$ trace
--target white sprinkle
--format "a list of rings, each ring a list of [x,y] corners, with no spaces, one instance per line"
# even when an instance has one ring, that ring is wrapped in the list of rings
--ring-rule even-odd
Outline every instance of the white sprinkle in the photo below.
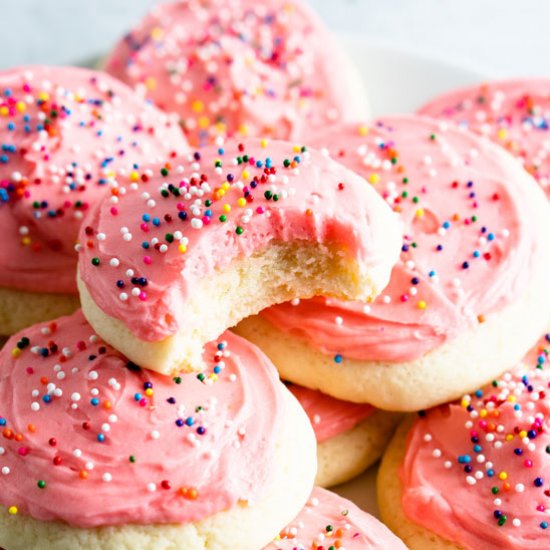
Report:
[[[38,402],[33,402],[31,405],[31,410],[35,412],[39,411],[40,410],[40,406]]]
[[[109,473],[104,473],[102,477],[102,478],[104,482],[108,482],[112,481],[112,475]]]
[[[3,475],[8,475],[10,472],[10,468],[6,466],[7,467],[3,467],[1,471]]]
[[[73,456],[77,457],[75,458],[80,458],[82,455],[82,451],[79,449],[75,449],[73,452]]]
[[[147,490],[150,492],[155,492],[157,487],[155,483],[148,483],[147,486]]]
[[[151,433],[151,438],[156,440],[160,438],[160,432],[157,430],[153,430]]]
[[[118,267],[120,265],[120,261],[116,258],[112,258],[109,263],[111,267]]]
[[[88,379],[91,380],[97,380],[99,377],[99,375],[97,371],[90,371],[88,374]]]
[[[77,392],[76,392],[71,395],[71,399],[73,402],[77,402],[81,399],[81,395]]]
[[[127,301],[128,299],[128,294],[124,292],[123,292],[119,294],[119,299],[122,301]]]

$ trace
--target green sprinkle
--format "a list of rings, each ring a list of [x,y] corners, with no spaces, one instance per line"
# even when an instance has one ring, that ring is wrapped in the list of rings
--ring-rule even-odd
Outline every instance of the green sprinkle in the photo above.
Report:
[[[162,168],[160,171],[161,175],[165,177],[168,176],[169,172],[166,168]]]
[[[169,233],[168,232],[165,236],[165,238],[168,243],[172,243],[174,241],[174,237],[173,234]]]
[[[223,215],[220,215],[219,219],[220,223],[221,221],[222,223],[227,221],[227,216],[225,214],[221,214]]]
[[[38,488],[43,489],[47,488],[46,487],[46,482],[43,480],[39,480],[37,483]]]
[[[495,486],[491,488],[492,493],[496,495],[499,491],[498,487]]]
[[[161,195],[165,198],[169,197],[169,193],[168,190],[164,189],[161,190]]]
[[[178,376],[173,379],[173,381],[177,384],[181,384],[182,380],[182,378]]]
[[[93,257],[91,261],[92,265],[97,266],[101,265],[100,264],[100,259],[97,257]]]
[[[268,200],[270,200],[273,196],[272,192],[268,190],[264,192],[264,197]]]
[[[131,463],[135,463],[136,461],[136,457],[134,455],[130,455],[129,460]]]
[[[241,235],[244,231],[244,228],[240,227],[242,226],[237,226],[235,231],[237,235]]]

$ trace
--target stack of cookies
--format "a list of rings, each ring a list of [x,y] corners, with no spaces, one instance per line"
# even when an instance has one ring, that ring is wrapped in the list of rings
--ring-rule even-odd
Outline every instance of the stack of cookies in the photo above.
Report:
[[[12,335],[0,353],[0,546],[6,550],[50,549],[55,550],[262,550],[546,548],[550,508],[550,448],[547,356],[550,345],[550,210],[543,190],[550,180],[546,138],[550,80],[499,83],[440,97],[416,114],[387,116],[367,123],[366,100],[354,69],[318,17],[302,1],[184,0],[155,7],[114,49],[105,62],[106,72],[72,68],[22,67],[0,74],[0,217],[5,253],[0,260],[0,334]],[[387,449],[377,483],[382,518],[392,531],[348,501],[321,488],[348,481],[377,461]]]

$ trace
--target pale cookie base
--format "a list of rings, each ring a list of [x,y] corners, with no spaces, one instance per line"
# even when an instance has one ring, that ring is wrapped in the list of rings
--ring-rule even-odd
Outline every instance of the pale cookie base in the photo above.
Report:
[[[42,322],[54,319],[74,312],[79,306],[78,296],[66,294],[38,293],[4,288],[0,288],[0,335],[9,335],[14,334],[29,326]]]
[[[227,329],[249,315],[257,313],[266,307],[298,297],[311,297],[319,294],[368,300],[378,294],[389,277],[389,268],[370,269],[343,255],[340,251],[324,246],[301,241],[289,243],[273,243],[249,257],[234,261],[222,271],[204,278],[194,286],[194,291],[186,304],[188,322],[177,334],[155,342],[139,340],[122,321],[106,314],[98,307],[91,296],[85,283],[77,276],[83,312],[98,335],[138,365],[167,375],[182,370],[200,370],[203,344],[215,339]]]
[[[317,445],[318,470],[315,484],[324,487],[330,487],[351,480],[377,461],[382,455],[392,437],[401,415],[384,411],[376,411],[370,416],[349,430]]]
[[[231,549],[258,550],[273,540],[282,528],[295,518],[309,498],[313,486],[316,469],[315,442],[311,426],[302,408],[288,390],[283,389],[287,405],[286,415],[277,452],[273,482],[267,495],[252,505],[240,504],[229,510],[218,513],[199,522],[185,525],[129,525],[89,529],[79,529],[60,522],[43,522],[21,515],[10,516],[4,506],[0,512],[0,545],[7,550],[223,550]]]
[[[382,521],[412,550],[464,550],[463,548],[412,522],[405,515],[401,504],[402,494],[402,487],[399,475],[399,469],[404,458],[406,447],[406,436],[414,420],[413,415],[402,422],[398,429],[383,458],[377,478],[377,486],[378,502]]]
[[[485,322],[436,348],[419,359],[406,362],[362,361],[344,358],[342,363],[336,364],[333,358],[316,350],[303,340],[280,331],[260,315],[243,320],[234,331],[259,346],[274,363],[283,379],[327,394],[346,401],[371,404],[378,408],[396,411],[417,411],[456,399],[488,383],[521,360],[548,326],[550,319],[550,296],[547,291],[550,263],[547,268],[538,270],[531,285],[520,299],[499,312],[488,317]]]

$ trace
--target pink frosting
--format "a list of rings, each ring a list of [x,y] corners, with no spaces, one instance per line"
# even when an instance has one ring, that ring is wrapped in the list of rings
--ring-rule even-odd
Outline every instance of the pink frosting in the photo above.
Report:
[[[307,136],[311,130],[338,120],[352,120],[356,118],[359,101],[356,88],[350,80],[347,63],[333,38],[317,15],[302,0],[274,0],[259,3],[253,0],[183,0],[157,6],[128,34],[119,42],[106,62],[106,70],[153,100],[160,108],[177,113],[192,145],[203,145],[216,136],[268,136],[286,139]]]
[[[548,117],[550,106],[550,79],[539,78],[491,82],[446,93],[429,102],[420,109],[420,113],[456,122],[462,127],[487,137],[502,146],[519,159],[523,166],[538,180],[550,200],[550,129]]]
[[[348,402],[331,397],[319,391],[292,384],[289,384],[289,388],[305,410],[312,425],[316,436],[317,442],[321,443],[351,429],[374,413],[375,408],[368,404],[359,404]]]
[[[116,203],[106,200],[89,217],[81,233],[80,274],[97,305],[107,314],[122,321],[139,339],[157,341],[184,329],[189,314],[189,298],[198,281],[217,270],[221,270],[236,258],[250,255],[274,242],[305,241],[327,244],[344,250],[350,261],[370,270],[379,289],[385,286],[399,246],[398,224],[382,200],[359,176],[315,151],[304,151],[285,142],[252,140],[238,147],[231,143],[225,150],[206,149],[192,157],[175,161],[171,171],[154,177],[147,184],[127,186]]]
[[[15,506],[21,513],[43,521],[60,520],[82,528],[110,525],[194,522],[235,506],[237,502],[262,498],[272,481],[276,444],[279,437],[284,409],[282,389],[273,366],[257,348],[231,333],[223,334],[223,341],[207,345],[205,353],[206,371],[172,378],[139,369],[98,338],[79,311],[48,325],[36,326],[12,337],[0,354],[0,454],[0,503],[7,507]]]
[[[550,333],[532,350],[523,363],[491,385],[463,399],[461,403],[454,403],[431,410],[417,420],[408,435],[406,453],[400,473],[403,486],[402,504],[406,515],[412,521],[469,550],[547,549],[549,542],[548,528],[550,523],[550,403],[549,395],[550,373],[547,366],[550,344]]]
[[[188,144],[176,125],[165,114],[147,104],[134,92],[108,75],[80,68],[35,66],[13,69],[0,73],[0,233],[3,237],[0,258],[0,287],[40,292],[76,293],[76,268],[77,256],[74,250],[82,218],[87,209],[115,185],[119,176],[129,177],[135,165],[168,159],[169,155],[186,151]]]
[[[279,539],[266,546],[263,550],[315,550],[326,549],[330,547],[341,548],[348,550],[406,550],[406,546],[385,526],[376,519],[360,509],[353,503],[329,491],[317,487],[314,488],[309,501],[297,518],[282,531]]]
[[[531,279],[543,242],[532,215],[532,206],[523,199],[525,181],[511,179],[508,170],[513,160],[485,140],[455,129],[443,129],[440,123],[423,116],[389,116],[366,127],[345,125],[314,138],[314,146],[326,145],[332,156],[364,176],[400,216],[403,226],[403,245],[400,260],[393,269],[390,284],[370,305],[320,298],[298,303],[286,303],[266,310],[261,314],[279,330],[302,339],[325,354],[334,355],[337,362],[343,359],[403,361],[416,359],[498,311],[519,297]]]

